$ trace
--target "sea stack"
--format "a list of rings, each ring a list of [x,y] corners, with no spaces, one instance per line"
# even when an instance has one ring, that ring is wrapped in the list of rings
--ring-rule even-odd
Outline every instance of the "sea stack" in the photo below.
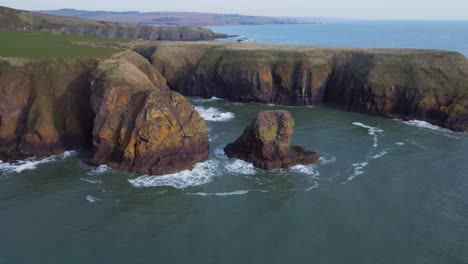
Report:
[[[286,168],[297,165],[306,165],[316,163],[319,158],[319,154],[315,152],[307,150],[299,146],[291,146],[291,141],[294,131],[295,123],[290,113],[284,110],[275,110],[271,111],[260,111],[252,123],[235,142],[226,146],[225,152],[229,158],[236,158],[253,163],[255,167],[267,170]]]

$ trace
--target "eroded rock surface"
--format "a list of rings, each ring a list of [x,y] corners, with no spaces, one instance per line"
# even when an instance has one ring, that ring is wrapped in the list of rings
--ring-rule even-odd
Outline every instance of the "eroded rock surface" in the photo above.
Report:
[[[461,54],[455,52],[432,50],[376,49],[353,49],[325,48],[245,43],[160,43],[136,49],[149,59],[165,76],[171,88],[185,95],[198,96],[209,98],[214,96],[231,100],[244,102],[253,101],[288,105],[331,104],[339,106],[351,111],[393,118],[425,120],[433,124],[459,131],[468,131],[468,60]]]
[[[294,131],[295,124],[291,115],[288,111],[280,110],[264,111],[259,112],[251,124],[235,142],[226,146],[225,153],[231,158],[236,158],[251,162],[257,167],[268,170],[283,168],[287,168],[299,164],[304,165],[316,163],[319,158],[319,154],[315,152],[310,151],[298,146],[291,146],[291,141]]]
[[[116,168],[150,174],[165,174],[191,168],[194,164],[206,158],[208,153],[208,135],[204,120],[200,116],[194,109],[188,100],[178,93],[169,90],[162,75],[137,53],[129,51],[102,62],[98,66],[95,72],[91,100],[96,116],[94,121],[93,136],[94,154],[90,162],[97,165],[106,164]]]

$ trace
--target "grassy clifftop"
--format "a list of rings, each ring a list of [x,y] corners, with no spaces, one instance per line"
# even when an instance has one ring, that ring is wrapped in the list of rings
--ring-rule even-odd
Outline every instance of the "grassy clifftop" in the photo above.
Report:
[[[185,41],[190,40],[208,40],[220,37],[225,37],[225,34],[217,34],[206,28],[194,27],[158,27],[144,26],[106,22],[93,20],[47,15],[41,14],[4,7],[0,7],[0,28],[5,29],[44,31],[67,33],[72,35],[108,38],[158,40],[181,40]]]
[[[96,58],[101,59],[109,57],[119,51],[119,49],[110,47],[104,47],[90,46],[100,42],[102,44],[109,41],[108,39],[103,39],[88,37],[81,37],[43,32],[4,30],[0,30],[0,37],[1,41],[0,50],[0,57],[4,57],[40,59],[71,58]],[[118,42],[127,42],[121,40]]]

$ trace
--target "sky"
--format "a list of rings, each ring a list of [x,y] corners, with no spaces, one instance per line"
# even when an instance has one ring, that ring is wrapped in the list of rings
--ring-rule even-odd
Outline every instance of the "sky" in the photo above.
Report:
[[[14,8],[30,10],[45,10],[65,8],[71,8],[89,10],[126,11],[177,11],[198,12],[233,13],[251,15],[274,16],[317,17],[344,18],[373,19],[458,19],[468,20],[468,0],[161,0],[74,0],[0,0],[0,5]]]

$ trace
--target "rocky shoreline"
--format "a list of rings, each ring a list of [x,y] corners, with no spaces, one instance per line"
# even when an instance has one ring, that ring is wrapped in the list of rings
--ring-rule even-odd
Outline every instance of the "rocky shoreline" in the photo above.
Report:
[[[208,154],[208,134],[204,120],[183,95],[214,96],[231,100],[295,105],[318,104],[335,104],[348,110],[387,117],[419,119],[457,131],[468,131],[468,63],[464,56],[453,52],[414,50],[383,50],[329,49],[237,43],[146,43],[136,42],[123,51],[106,60],[86,59],[0,59],[0,159],[8,160],[23,157],[56,155],[68,150],[83,149],[92,150],[91,163],[146,174],[166,174],[192,168],[194,164],[204,160]],[[269,169],[276,166],[257,163],[260,167]],[[282,161],[280,168],[296,162]],[[298,153],[309,153],[296,147]]]

